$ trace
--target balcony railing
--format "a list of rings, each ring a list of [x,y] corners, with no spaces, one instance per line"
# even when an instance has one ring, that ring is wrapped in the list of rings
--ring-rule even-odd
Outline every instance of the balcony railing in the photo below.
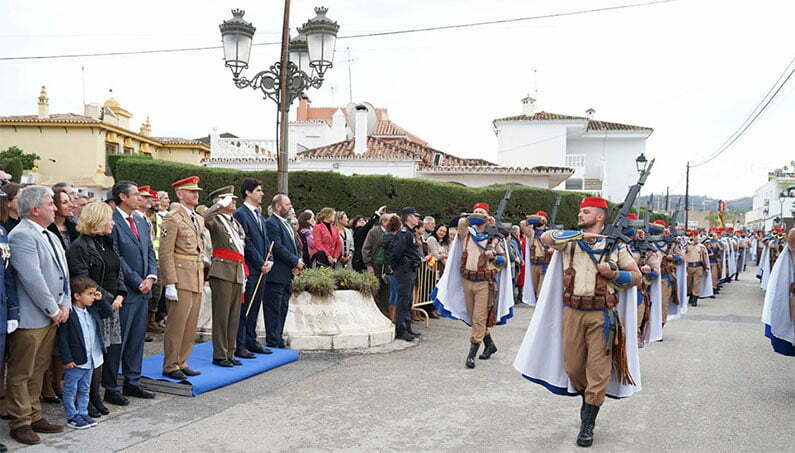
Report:
[[[270,139],[252,139],[230,138],[219,138],[217,148],[211,149],[211,158],[243,158],[266,157],[274,157],[276,149],[276,140]]]
[[[565,154],[565,167],[580,168],[585,167],[586,155],[584,154]]]

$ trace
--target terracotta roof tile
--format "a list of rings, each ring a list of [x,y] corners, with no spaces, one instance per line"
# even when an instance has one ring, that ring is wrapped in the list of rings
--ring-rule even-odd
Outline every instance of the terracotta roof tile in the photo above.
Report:
[[[150,137],[151,139],[159,142],[165,145],[202,145],[207,146],[203,141],[195,139],[189,139],[178,137]]]
[[[600,130],[618,130],[641,131],[653,131],[653,129],[647,127],[618,123],[593,120],[589,120],[585,117],[558,114],[541,111],[531,115],[518,115],[495,119],[493,123],[500,121],[547,121],[551,120],[566,121],[587,121],[587,131]]]

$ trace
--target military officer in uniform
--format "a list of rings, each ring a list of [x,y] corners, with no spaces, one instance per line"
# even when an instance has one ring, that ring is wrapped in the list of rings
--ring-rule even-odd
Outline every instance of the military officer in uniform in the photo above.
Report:
[[[693,306],[697,306],[701,292],[702,278],[709,265],[708,253],[705,246],[697,241],[697,231],[692,230],[687,233],[690,235],[690,241],[685,250],[685,257],[687,264],[687,288],[689,299],[689,305]]]
[[[196,329],[203,291],[204,275],[202,256],[204,245],[202,236],[204,229],[204,219],[194,211],[198,203],[200,188],[198,184],[201,178],[194,176],[171,183],[180,204],[167,215],[162,227],[159,256],[169,314],[167,320],[164,337],[164,355],[163,374],[173,379],[184,380],[188,376],[195,376],[202,373],[189,367],[187,361],[194,344]]]
[[[526,221],[529,253],[531,268],[531,276],[536,298],[540,295],[541,288],[553,251],[540,240],[541,236],[548,228],[547,212],[539,211],[532,215],[527,217]]]
[[[662,255],[661,269],[662,321],[663,326],[667,323],[669,308],[669,304],[679,305],[681,302],[680,296],[677,291],[677,280],[676,267],[684,261],[684,254],[678,242],[675,239],[668,244],[664,241],[654,242],[653,245]],[[665,232],[667,228],[664,220],[656,220],[650,227],[650,233],[655,234],[653,228],[659,228],[661,232]]]
[[[613,367],[617,369],[622,379],[632,382],[628,369],[626,354],[620,355],[621,349],[615,349],[614,344],[623,343],[622,327],[616,312],[618,301],[617,290],[639,285],[641,278],[641,273],[627,248],[622,246],[613,249],[608,257],[602,260],[605,244],[602,233],[607,219],[608,207],[606,200],[598,197],[586,197],[581,201],[578,217],[579,232],[552,230],[545,232],[541,238],[544,244],[561,252],[563,271],[563,308],[562,327],[564,364],[571,383],[583,396],[580,431],[577,438],[577,444],[586,447],[592,445],[595,420],[606,395]],[[626,327],[626,334],[635,335],[635,325]]]
[[[412,341],[419,336],[411,328],[410,310],[412,305],[413,289],[417,275],[417,269],[420,265],[421,259],[414,229],[418,225],[420,216],[414,207],[404,207],[399,214],[403,225],[392,241],[391,267],[398,286],[396,316],[395,320],[396,328],[396,338],[408,341]]]
[[[230,367],[243,364],[234,357],[241,306],[241,298],[245,276],[244,254],[245,234],[242,226],[232,215],[236,209],[236,197],[234,193],[234,186],[230,185],[219,189],[209,194],[213,204],[204,215],[205,226],[210,233],[212,242],[212,259],[209,272],[209,281],[212,297],[212,322],[213,364],[223,367]]]

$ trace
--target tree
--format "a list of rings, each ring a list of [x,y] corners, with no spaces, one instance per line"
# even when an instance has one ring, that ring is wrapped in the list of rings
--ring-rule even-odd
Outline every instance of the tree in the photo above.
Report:
[[[12,158],[19,159],[22,163],[23,169],[27,170],[31,170],[34,166],[36,161],[41,159],[40,155],[33,153],[26,153],[21,149],[16,146],[11,146],[6,150],[0,153],[0,159]]]

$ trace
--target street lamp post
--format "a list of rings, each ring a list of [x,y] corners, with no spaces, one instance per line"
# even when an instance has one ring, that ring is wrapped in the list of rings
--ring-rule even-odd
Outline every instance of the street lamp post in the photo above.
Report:
[[[277,156],[277,192],[288,194],[288,117],[290,104],[309,88],[319,89],[323,83],[325,73],[332,65],[339,25],[326,17],[327,8],[321,7],[315,8],[316,16],[305,23],[298,31],[298,35],[294,40],[289,40],[289,20],[290,0],[285,0],[282,38],[281,59],[268,69],[259,72],[249,79],[242,75],[243,71],[248,68],[255,27],[243,19],[245,11],[238,9],[232,10],[233,17],[220,25],[224,52],[225,65],[231,69],[234,84],[241,89],[250,87],[261,92],[264,96],[276,102],[280,114],[279,145]]]

